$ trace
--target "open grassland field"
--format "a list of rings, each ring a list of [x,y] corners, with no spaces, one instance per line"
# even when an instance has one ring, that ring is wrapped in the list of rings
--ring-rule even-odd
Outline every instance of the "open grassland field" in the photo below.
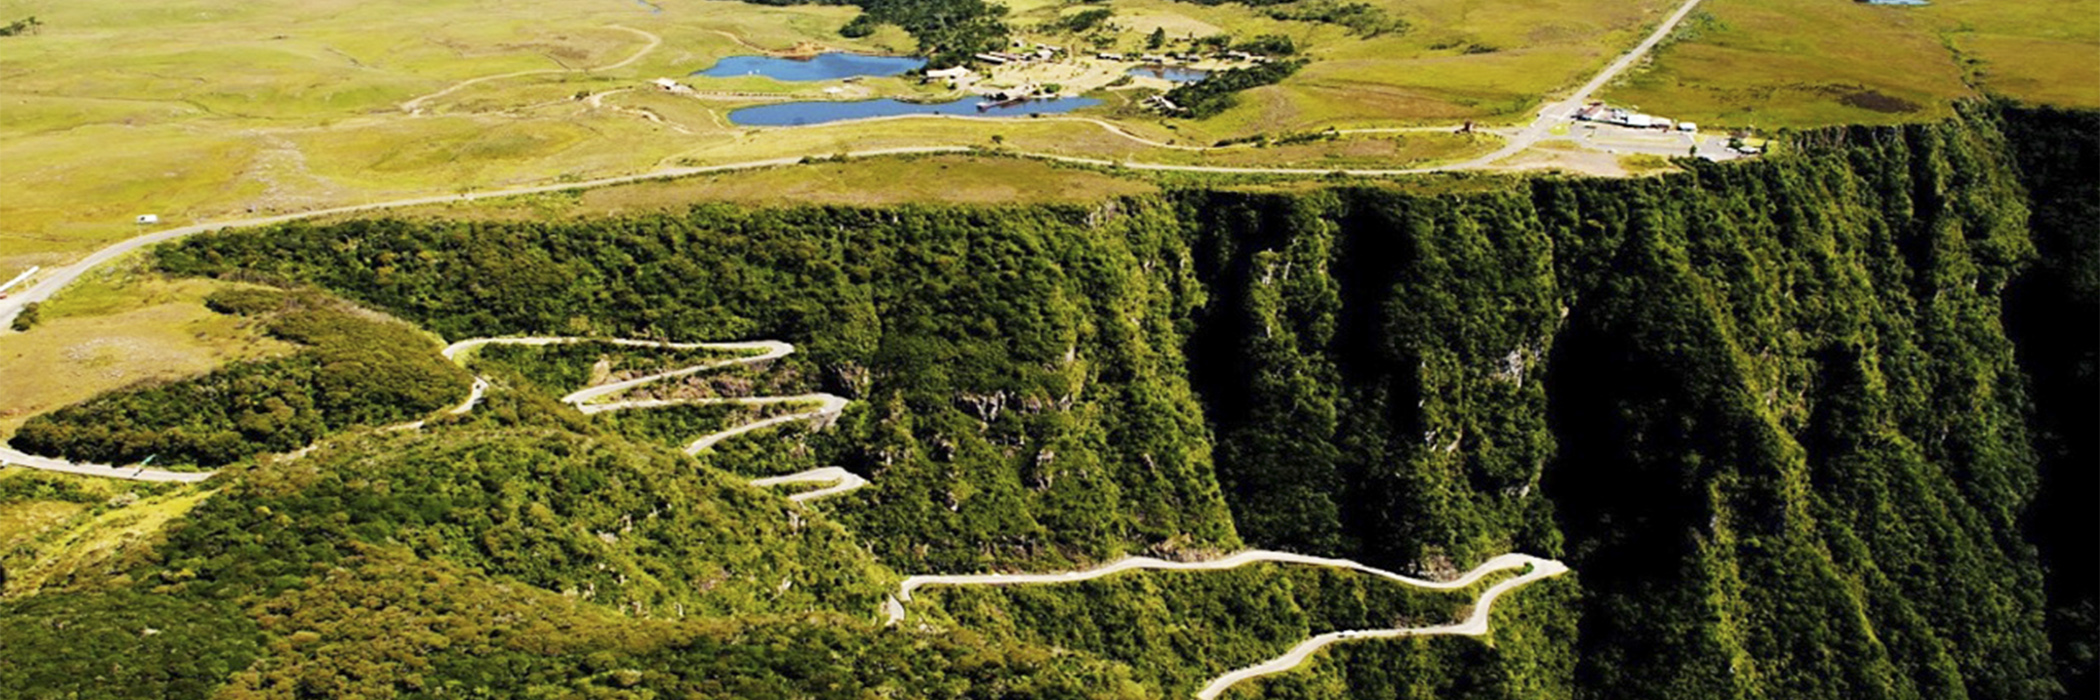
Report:
[[[64,2],[0,1],[0,17],[39,17],[43,30],[0,43],[0,204],[0,271],[71,258],[81,250],[134,234],[131,215],[151,212],[171,225],[253,211],[290,211],[425,193],[645,170],[685,148],[665,126],[609,108],[592,109],[571,98],[577,93],[636,87],[650,77],[684,75],[724,56],[815,40],[847,50],[911,51],[909,40],[889,31],[855,42],[835,32],[857,10],[839,7],[775,7],[692,1],[655,15],[639,4],[574,0],[517,3],[199,2],[165,2],[119,12]]]
[[[1150,190],[1154,184],[1011,158],[904,159],[893,162],[821,163],[842,153],[953,147],[1181,167],[1395,169],[1462,163],[1494,150],[1542,101],[1564,95],[1635,44],[1679,5],[1671,1],[1368,0],[1377,29],[1288,17],[1293,8],[1148,0],[1087,3],[1011,0],[1006,21],[1018,39],[1068,46],[1074,55],[1040,68],[1101,77],[1091,53],[1183,50],[1202,37],[1287,38],[1307,65],[1281,82],[1238,93],[1234,105],[1207,119],[1167,119],[1139,105],[1161,85],[1138,82],[1089,91],[1104,104],[1065,115],[1021,119],[905,118],[795,127],[735,127],[731,110],[785,100],[874,97],[953,99],[959,91],[898,76],[847,83],[687,77],[727,56],[831,50],[910,55],[921,48],[895,25],[852,39],[839,32],[861,12],[852,6],[771,6],[722,1],[444,0],[424,3],[266,0],[235,5],[174,0],[114,12],[51,0],[0,0],[0,21],[38,17],[37,30],[0,40],[0,280],[37,265],[49,268],[146,230],[199,222],[767,160],[816,163],[544,200],[610,208],[707,199],[883,205],[905,202],[1078,202]],[[1925,120],[1950,115],[1949,101],[1991,92],[2047,104],[2100,105],[2100,52],[2100,16],[2093,0],[1949,1],[1922,8],[1868,7],[1840,0],[1707,0],[1650,63],[1607,91],[1607,99],[1714,126],[1776,127]],[[1663,168],[1545,143],[1490,167],[1624,175]],[[205,339],[194,302],[182,314],[162,305],[100,315],[123,331]],[[1107,10],[1105,21],[1085,31],[1063,26],[1076,15]],[[694,86],[691,94],[666,93],[648,82],[668,76]],[[19,390],[0,411],[42,404],[37,391]],[[1450,134],[1463,121],[1504,128],[1489,135]],[[141,369],[82,387],[167,375]],[[7,348],[0,360],[30,362],[32,350]],[[194,371],[199,364],[169,360],[150,365]],[[41,373],[14,383],[73,381]],[[161,221],[141,228],[131,218],[150,212]],[[1326,129],[1387,131],[1318,137]]]
[[[1133,27],[1133,41],[1160,27],[1171,36],[1225,33],[1242,39],[1271,33],[1291,37],[1313,61],[1289,81],[1244,93],[1239,106],[1194,128],[1214,140],[1252,133],[1395,124],[1446,123],[1468,119],[1518,122],[1549,93],[1573,88],[1634,43],[1676,3],[1665,0],[1548,0],[1540,2],[1479,2],[1475,0],[1373,1],[1367,3],[1410,25],[1406,30],[1360,39],[1339,25],[1273,19],[1259,9],[1237,4],[1209,6],[1163,0],[1115,2],[1117,21]]]
[[[47,587],[55,589],[78,585],[85,581],[107,581],[111,571],[123,569],[157,542],[168,522],[187,513],[213,492],[194,487],[176,488],[16,470],[0,473],[0,564],[9,573],[0,594],[19,595]]]
[[[696,201],[721,201],[753,206],[792,207],[809,205],[894,206],[915,203],[980,204],[1089,204],[1118,197],[1156,192],[1159,188],[1140,180],[1030,160],[970,155],[934,155],[819,162],[796,166],[698,176],[537,195],[430,205],[395,210],[400,217],[463,220],[538,220],[683,210]],[[352,214],[322,221],[352,220]]]
[[[29,417],[127,386],[200,374],[232,361],[289,353],[291,345],[267,337],[235,317],[212,313],[202,299],[213,291],[235,285],[192,279],[170,280],[123,265],[85,278],[43,307],[36,333],[12,336],[0,350],[0,437],[10,436]]]
[[[889,146],[994,145],[1057,154],[1184,163],[1409,164],[1455,155],[1464,149],[1353,144],[1315,155],[1278,150],[1206,159],[1174,151],[1233,138],[1340,127],[1442,123],[1469,118],[1516,120],[1548,92],[1568,88],[1634,41],[1666,9],[1663,1],[1372,3],[1409,28],[1363,38],[1336,24],[1277,19],[1240,5],[1210,6],[1155,0],[1113,2],[1112,45],[1138,51],[1153,28],[1180,40],[1216,34],[1288,36],[1313,60],[1298,77],[1244,94],[1238,106],[1210,120],[1170,121],[1126,107],[1139,93],[1108,91],[1100,115],[1119,122],[1118,131],[1081,121],[914,120],[782,129],[735,128],[725,118],[735,107],[819,95],[827,83],[783,83],[764,78],[682,78],[728,55],[829,49],[908,54],[917,48],[910,36],[891,26],[853,40],[837,31],[860,11],[840,6],[774,6],[680,0],[649,6],[610,0],[390,3],[264,1],[251,3],[157,2],[120,13],[50,0],[4,0],[0,18],[38,17],[40,30],[0,42],[0,216],[0,274],[60,262],[139,231],[130,218],[153,212],[167,225],[416,196],[636,173],[679,164],[711,164]],[[844,96],[950,96],[954,92],[902,78],[880,78],[849,86]],[[1057,39],[1037,25],[1068,9],[1041,2],[1017,4],[1009,21],[1019,37]],[[694,83],[696,95],[668,95],[646,83],[661,76]]]
[[[2089,0],[2025,0],[2018,2],[1939,0],[1925,7],[1873,6],[1841,0],[1707,0],[1651,58],[1652,66],[1624,78],[1603,97],[1670,117],[1719,126],[1770,128],[1908,122],[1946,118],[1950,101],[1990,93],[2032,103],[2100,108],[2100,2]]]

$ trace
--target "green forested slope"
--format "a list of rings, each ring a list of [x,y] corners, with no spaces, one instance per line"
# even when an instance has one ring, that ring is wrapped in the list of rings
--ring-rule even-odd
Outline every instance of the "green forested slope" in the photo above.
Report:
[[[1196,383],[1218,428],[1219,474],[1249,541],[1427,565],[1469,562],[1508,548],[1566,552],[1587,590],[1578,684],[1596,697],[2032,697],[2049,692],[2038,565],[2020,525],[2036,479],[2025,388],[2000,322],[2001,294],[2030,254],[2024,195],[1993,115],[1978,113],[1959,125],[1814,133],[1795,157],[1628,182],[1541,180],[1515,192],[1429,197],[1368,192],[1264,197],[1206,196],[1214,304],[1204,312],[1217,341],[1198,344]]]
[[[2032,237],[2039,254],[2033,268],[2008,288],[2007,325],[2018,348],[2021,364],[2032,380],[2036,444],[2040,459],[2040,490],[2027,528],[2044,559],[2051,607],[2050,634],[2070,697],[2100,696],[2100,562],[2092,555],[2100,550],[2100,509],[2093,506],[2100,489],[2100,417],[2100,361],[2100,309],[2100,174],[2100,113],[2035,109],[2015,111],[2006,128],[2030,192]]]
[[[703,207],[681,216],[567,224],[431,224],[386,220],[286,229],[282,238],[230,237],[167,252],[167,268],[200,272],[240,262],[255,275],[309,280],[408,316],[449,338],[536,333],[577,333],[686,340],[781,339],[796,343],[824,389],[854,399],[837,438],[852,448],[841,463],[877,485],[847,499],[882,503],[882,508],[843,508],[845,518],[886,561],[906,572],[976,571],[997,562],[1095,560],[1123,552],[1198,550],[1236,545],[1212,472],[1202,419],[1181,366],[1182,320],[1196,293],[1175,261],[1184,243],[1170,207],[1135,201],[1098,210],[824,209],[777,211]],[[247,266],[252,255],[297,258]]]
[[[256,469],[189,515],[190,524],[171,535],[169,563],[191,585],[240,591],[265,586],[356,556],[369,547],[398,544],[415,553],[646,617],[828,610],[871,615],[889,579],[836,525],[791,523],[779,501],[718,472],[700,470],[675,452],[563,431],[472,427],[424,434],[406,432],[330,446],[302,460]]]
[[[2034,289],[2089,289],[2092,189],[2072,173],[2083,126],[2024,111],[1978,106],[1949,124],[1812,132],[1781,157],[1634,180],[1519,179],[1285,193],[1196,188],[1083,208],[729,209],[558,223],[359,221],[200,237],[160,252],[163,270],[322,286],[452,337],[555,333],[701,340],[771,338],[797,343],[800,380],[855,400],[835,427],[766,452],[756,435],[699,464],[600,430],[525,383],[427,436],[345,444],[300,462],[239,473],[133,575],[168,594],[247,600],[263,640],[238,687],[286,690],[294,677],[443,679],[512,691],[572,680],[669,692],[850,696],[883,678],[971,677],[953,696],[1155,696],[1213,658],[1178,625],[1273,619],[1291,606],[1256,572],[1233,572],[1181,593],[1247,590],[1247,601],[1198,603],[1127,581],[1085,588],[962,593],[945,630],[907,633],[862,626],[888,574],[1054,568],[1140,551],[1189,556],[1251,544],[1348,557],[1399,570],[1451,573],[1512,548],[1564,559],[1576,572],[1498,606],[1492,647],[1454,640],[1342,644],[1306,670],[1233,690],[1243,697],[2044,698],[2077,673],[2092,609],[2072,561],[2078,539],[2048,536],[2031,506],[2042,483],[2077,485],[2075,418],[2092,400],[2036,383],[2091,378],[2089,341],[2007,326],[2023,314],[2065,313]],[[643,641],[522,658],[539,641],[446,624],[502,586],[524,586],[518,619],[604,621]],[[308,633],[297,611],[337,605],[344,620],[407,619],[471,650],[372,675],[325,669],[335,660],[389,652],[364,623]],[[808,523],[716,470],[772,474],[780,461],[846,465],[873,485],[823,503]],[[610,521],[670,496],[696,503],[658,534],[604,540]],[[739,660],[747,642],[794,651],[692,670],[666,667],[712,649]],[[370,592],[460,580],[446,596],[385,607]],[[653,629],[678,604],[707,619]],[[2079,523],[2079,510],[2040,511],[2049,523]],[[597,587],[590,603],[549,597]],[[770,597],[784,572],[799,583]]]
[[[1459,621],[1482,590],[1512,573],[1456,591],[1430,591],[1412,588],[1366,574],[1293,565],[1263,564],[1225,572],[1145,571],[1081,583],[997,588],[922,588],[913,595],[936,605],[959,626],[1046,647],[1075,650],[1128,665],[1136,679],[1167,697],[1188,697],[1221,674],[1264,661],[1315,635],[1338,630],[1367,630],[1447,624]],[[1497,678],[1492,662],[1450,659],[1445,653],[1471,645],[1459,640],[1439,639],[1422,644],[1378,642],[1365,655],[1380,665],[1408,664],[1423,674],[1426,686]],[[1307,675],[1329,683],[1344,677],[1327,669]],[[1550,595],[1544,582],[1523,595]]]
[[[291,356],[234,363],[199,377],[134,386],[28,420],[11,442],[27,452],[122,465],[152,458],[158,465],[220,466],[268,452],[290,452],[348,427],[401,423],[461,400],[469,389],[469,376],[439,355],[439,345],[409,325],[376,316],[319,293],[233,288],[216,294],[207,302],[214,310],[250,318],[273,337],[305,346]]]
[[[1128,669],[961,630],[939,634],[884,631],[875,621],[878,601],[897,582],[833,522],[792,518],[787,503],[668,450],[580,431],[530,427],[540,411],[498,396],[490,414],[417,432],[380,433],[343,440],[299,460],[238,468],[224,488],[103,579],[40,590],[13,590],[0,608],[0,678],[10,697],[244,698],[480,696],[694,697],[699,698],[910,696],[944,698],[1099,697],[1091,689],[1119,687]]]

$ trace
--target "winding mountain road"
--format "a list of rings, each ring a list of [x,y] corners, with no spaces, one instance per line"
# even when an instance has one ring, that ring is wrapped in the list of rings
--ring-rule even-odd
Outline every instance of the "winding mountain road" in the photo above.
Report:
[[[1423,579],[1368,566],[1351,560],[1254,549],[1211,561],[1183,562],[1147,557],[1130,557],[1090,569],[1058,573],[919,575],[904,578],[897,592],[884,601],[881,612],[889,626],[906,619],[905,605],[917,590],[930,586],[1002,586],[1082,582],[1138,570],[1185,571],[1220,571],[1261,563],[1292,564],[1353,571],[1432,591],[1463,589],[1498,571],[1521,570],[1522,574],[1488,587],[1463,621],[1445,625],[1327,632],[1298,643],[1283,654],[1253,666],[1237,669],[1215,678],[1195,695],[1200,700],[1212,700],[1240,682],[1297,668],[1328,645],[1349,640],[1439,635],[1482,636],[1489,632],[1492,606],[1502,595],[1537,580],[1566,573],[1569,568],[1557,561],[1516,553],[1494,557],[1461,576],[1446,580]],[[474,349],[499,344],[538,346],[590,342],[637,347],[752,351],[756,354],[706,362],[578,390],[561,399],[586,414],[682,405],[816,402],[817,408],[756,421],[701,436],[685,449],[694,455],[727,438],[797,420],[822,420],[838,415],[848,403],[844,398],[822,393],[792,396],[596,401],[638,387],[727,366],[768,361],[793,353],[793,345],[776,341],[694,343],[567,337],[472,338],[451,344],[441,351],[445,358],[462,365]],[[54,471],[148,481],[195,482],[210,478],[215,472],[177,472],[76,463],[28,455],[0,445],[0,461]],[[853,491],[869,484],[866,478],[835,466],[749,481],[760,488],[814,483],[831,485],[786,496],[788,501],[800,504]],[[466,400],[444,412],[456,415],[471,412],[490,384],[477,375]],[[380,430],[420,429],[425,421],[419,420]]]
[[[1498,560],[1517,558],[1531,567],[1525,573],[1492,586],[1483,593],[1466,619],[1456,624],[1420,627],[1341,631],[1322,634],[1302,642],[1283,654],[1260,664],[1232,671],[1213,680],[1197,693],[1198,700],[1213,700],[1235,684],[1254,678],[1283,672],[1303,664],[1314,653],[1331,644],[1347,640],[1396,638],[1420,636],[1450,635],[1479,637],[1489,633],[1492,606],[1502,595],[1537,580],[1566,573],[1569,569],[1562,562],[1518,554],[1505,554],[1482,566],[1491,566]]]
[[[1197,562],[1179,562],[1147,557],[1130,557],[1088,570],[1041,574],[922,575],[905,578],[898,591],[883,604],[883,614],[890,626],[905,619],[904,603],[911,601],[913,591],[928,586],[1002,586],[1082,582],[1137,570],[1190,571],[1219,571],[1260,563],[1294,564],[1354,571],[1391,580],[1408,586],[1436,590],[1453,590],[1468,587],[1493,573],[1517,569],[1524,573],[1491,586],[1482,595],[1466,619],[1454,624],[1416,627],[1328,632],[1305,640],[1275,658],[1218,676],[1195,695],[1200,700],[1212,700],[1234,685],[1253,678],[1283,672],[1299,666],[1324,647],[1339,641],[1438,635],[1483,636],[1489,631],[1492,605],[1502,595],[1537,580],[1566,573],[1569,569],[1561,562],[1518,553],[1496,556],[1453,580],[1429,580],[1404,575],[1347,560],[1265,550],[1249,550],[1216,560]]]
[[[639,387],[733,365],[762,363],[792,354],[794,346],[779,340],[685,343],[626,339],[566,337],[516,337],[512,338],[478,338],[453,343],[441,352],[446,358],[463,363],[465,355],[475,349],[494,344],[538,346],[587,342],[607,343],[621,346],[736,351],[754,354],[706,362],[577,390],[560,399],[586,415],[625,410],[637,410],[684,405],[765,405],[815,402],[814,409],[765,418],[704,435],[683,448],[688,455],[697,455],[724,440],[758,430],[801,420],[825,421],[840,414],[849,402],[846,398],[820,392],[793,396],[717,397],[682,399],[644,399],[604,402],[598,401]],[[751,485],[763,487],[818,482],[836,485],[793,495],[788,500],[799,503],[847,492],[869,484],[865,479],[836,466],[816,468],[793,474],[751,480]],[[480,393],[479,388],[464,406],[470,408]],[[477,378],[477,387],[486,386]]]
[[[440,352],[445,358],[461,365],[473,350],[490,345],[519,345],[534,346],[594,342],[623,346],[750,352],[754,354],[712,361],[577,390],[561,399],[585,414],[680,405],[724,404],[755,405],[814,402],[815,409],[766,418],[701,436],[684,449],[686,453],[695,455],[730,437],[798,420],[824,420],[840,414],[848,403],[845,398],[823,393],[770,397],[719,397],[688,399],[656,399],[601,403],[596,400],[645,385],[733,365],[765,362],[792,354],[794,345],[777,341],[752,341],[685,343],[627,339],[566,337],[473,338],[450,344]],[[181,472],[130,466],[83,463],[28,454],[0,444],[0,466],[20,466],[40,470],[141,481],[195,483],[212,477],[216,471]],[[843,493],[867,485],[868,481],[839,467],[822,467],[799,473],[753,480],[751,484],[762,487],[816,482],[836,484],[830,487],[791,495],[788,500],[798,503]],[[469,413],[482,399],[490,385],[487,380],[476,375],[466,399],[443,412],[449,416]],[[425,418],[384,427],[380,431],[417,430],[425,426]],[[301,456],[314,447],[310,445],[292,454]]]

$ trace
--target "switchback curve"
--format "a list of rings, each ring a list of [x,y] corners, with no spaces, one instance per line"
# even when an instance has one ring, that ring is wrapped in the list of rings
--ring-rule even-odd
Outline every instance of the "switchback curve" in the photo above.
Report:
[[[793,353],[792,344],[770,340],[703,343],[680,343],[631,339],[564,337],[473,338],[450,344],[440,352],[446,359],[463,364],[465,353],[491,344],[536,345],[600,342],[621,346],[742,351],[757,351],[753,354],[687,366],[626,380],[577,390],[561,399],[587,415],[609,411],[710,403],[750,405],[811,402],[819,404],[816,409],[762,419],[702,436],[685,448],[686,454],[697,454],[730,437],[798,420],[825,420],[842,412],[848,401],[835,395],[819,393],[793,396],[650,400],[599,403],[595,400],[647,384],[733,365],[766,362]],[[19,466],[40,470],[137,481],[193,483],[209,479],[216,471],[178,471],[80,462],[28,454],[0,443],[0,467]],[[825,467],[789,475],[753,480],[753,484],[761,487],[795,483],[830,482],[836,485],[793,495],[788,499],[797,503],[851,491],[869,482],[838,467]],[[459,404],[443,411],[447,415],[464,415],[480,403],[490,385],[486,379],[476,375],[467,396]],[[427,418],[376,428],[381,431],[421,430]],[[291,454],[301,456],[313,449],[311,445]]]
[[[547,345],[596,342],[633,347],[751,351],[758,353],[696,364],[574,391],[560,399],[587,415],[614,411],[656,408],[680,405],[762,405],[814,402],[817,408],[762,419],[703,435],[683,448],[688,455],[696,455],[724,440],[753,431],[802,420],[827,421],[843,411],[849,400],[832,394],[818,393],[787,396],[651,399],[599,402],[603,399],[645,385],[733,365],[767,362],[793,353],[794,345],[769,340],[755,341],[680,343],[630,339],[567,337],[518,337],[510,338],[478,338],[452,343],[441,352],[446,358],[463,363],[463,355],[475,349],[494,344],[542,346]],[[788,484],[827,482],[834,486],[791,495],[788,500],[798,503],[840,494],[868,485],[866,480],[834,465],[786,475],[752,480],[751,485],[763,487]],[[454,413],[469,411],[486,384],[477,378],[477,391]]]
[[[1432,626],[1328,632],[1302,641],[1283,654],[1263,662],[1222,674],[1196,693],[1198,700],[1213,700],[1234,685],[1252,678],[1283,672],[1301,665],[1314,653],[1331,644],[1344,640],[1443,635],[1481,636],[1487,633],[1493,603],[1502,595],[1534,581],[1568,572],[1568,567],[1561,562],[1518,553],[1508,553],[1490,559],[1455,579],[1431,580],[1402,575],[1349,560],[1252,549],[1211,561],[1179,562],[1147,557],[1130,557],[1088,570],[1043,574],[922,575],[905,578],[896,594],[885,602],[883,612],[890,626],[905,619],[903,603],[911,600],[913,591],[926,586],[1013,585],[1080,582],[1136,570],[1205,571],[1227,570],[1258,563],[1283,563],[1349,570],[1431,590],[1453,590],[1468,587],[1491,574],[1506,570],[1521,570],[1522,574],[1495,584],[1482,594],[1469,616],[1458,623]]]

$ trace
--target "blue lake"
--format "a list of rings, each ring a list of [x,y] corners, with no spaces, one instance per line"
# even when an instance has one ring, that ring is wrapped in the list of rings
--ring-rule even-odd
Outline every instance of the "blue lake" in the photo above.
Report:
[[[714,65],[691,75],[710,77],[736,77],[750,75],[764,76],[783,81],[798,82],[831,80],[862,76],[892,76],[922,67],[926,62],[922,58],[879,56],[834,52],[807,58],[788,58],[764,56],[733,56],[724,58]]]
[[[1178,83],[1198,82],[1208,77],[1209,73],[1206,71],[1188,68],[1154,65],[1129,69],[1128,74],[1134,76],[1159,78]]]
[[[1015,117],[1036,114],[1067,112],[1100,104],[1100,99],[1072,97],[1051,100],[1033,100],[1006,106],[978,109],[978,105],[986,100],[976,96],[944,103],[916,103],[887,99],[856,101],[815,101],[772,104],[743,108],[729,112],[728,119],[735,124],[749,126],[796,126],[859,119],[916,114],[939,114],[998,117]]]

